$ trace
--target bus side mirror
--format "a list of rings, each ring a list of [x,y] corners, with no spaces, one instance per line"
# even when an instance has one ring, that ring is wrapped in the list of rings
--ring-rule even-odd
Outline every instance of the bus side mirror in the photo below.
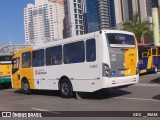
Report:
[[[149,56],[148,52],[144,52],[143,54],[142,52],[142,57],[148,57]]]
[[[12,65],[16,64],[15,63],[15,60],[13,58],[12,60]]]

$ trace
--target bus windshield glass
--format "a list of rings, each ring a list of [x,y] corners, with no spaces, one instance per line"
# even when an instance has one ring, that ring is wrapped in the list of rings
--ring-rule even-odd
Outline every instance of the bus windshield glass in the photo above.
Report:
[[[12,59],[12,56],[0,56],[0,63],[3,63],[1,64],[6,63],[11,63]]]
[[[108,33],[107,32],[106,37],[108,40],[110,47],[135,47],[135,40],[133,35],[124,34],[118,33]]]

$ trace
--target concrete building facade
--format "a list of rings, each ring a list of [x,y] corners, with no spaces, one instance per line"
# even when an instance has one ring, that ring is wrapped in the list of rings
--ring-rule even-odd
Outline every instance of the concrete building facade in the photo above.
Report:
[[[63,31],[64,27],[63,23],[64,17],[64,8],[63,4],[60,3],[63,1],[59,0],[35,0],[35,4],[28,4],[26,8],[24,8],[24,20],[25,36],[25,40],[27,44],[39,43],[46,42],[50,41],[63,39]]]
[[[84,15],[85,11],[84,13],[85,9],[84,7],[85,5],[85,0],[64,0],[65,16],[65,25],[66,37],[71,37],[79,35],[83,35],[85,33],[84,28]]]
[[[123,22],[131,20],[133,16],[133,14],[138,13],[140,13],[141,18],[142,22],[144,20],[150,20],[148,21],[152,22],[151,18],[152,12],[152,0],[115,0],[115,7],[116,23],[116,27],[117,25],[118,29],[121,29],[122,28],[122,24]]]

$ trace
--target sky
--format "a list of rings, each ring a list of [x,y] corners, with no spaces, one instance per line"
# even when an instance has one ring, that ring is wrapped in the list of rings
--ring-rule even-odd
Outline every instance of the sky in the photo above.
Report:
[[[10,40],[12,44],[23,44],[25,43],[24,28],[24,20],[23,15],[24,17],[24,9],[27,5],[29,3],[34,3],[34,0],[0,0],[0,45],[5,45],[10,44]]]

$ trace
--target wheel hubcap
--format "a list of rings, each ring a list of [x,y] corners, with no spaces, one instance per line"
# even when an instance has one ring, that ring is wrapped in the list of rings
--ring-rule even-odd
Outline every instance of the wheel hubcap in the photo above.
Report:
[[[157,66],[156,68],[155,66],[155,72],[159,71],[158,70]]]
[[[29,87],[27,83],[24,83],[23,87],[25,91],[28,90]]]
[[[66,95],[69,93],[69,85],[67,83],[63,83],[62,86],[62,93]]]

